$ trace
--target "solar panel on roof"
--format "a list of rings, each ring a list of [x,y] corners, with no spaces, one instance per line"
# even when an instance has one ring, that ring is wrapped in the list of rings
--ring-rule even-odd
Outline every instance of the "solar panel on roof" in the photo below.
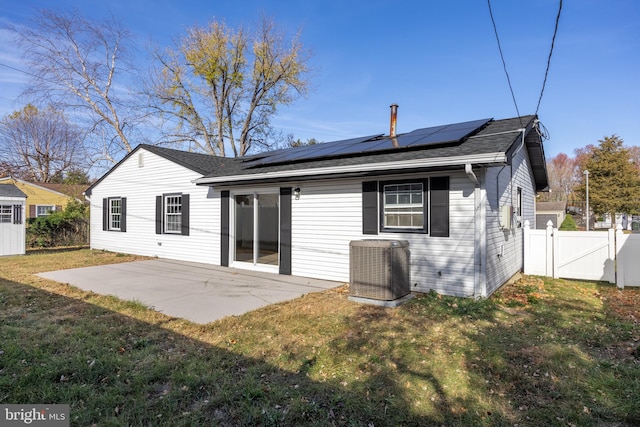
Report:
[[[421,135],[432,134],[437,132],[445,128],[450,125],[440,125],[438,126],[433,126],[433,127],[417,129],[408,133],[409,134]]]
[[[421,129],[411,132],[406,135],[417,135],[422,136],[418,139],[407,139],[403,141],[399,141],[401,147],[409,146],[414,147],[429,145],[441,144],[460,141],[467,136],[486,124],[490,119],[477,120],[429,128]]]
[[[348,154],[358,151],[354,145],[381,136],[382,134],[369,136],[354,138],[332,142],[310,145],[277,152],[272,155],[268,155],[253,162],[254,165],[259,165],[286,162],[302,160],[321,157]]]
[[[305,160],[325,158],[376,152],[400,148],[425,146],[457,142],[468,136],[490,121],[492,119],[483,119],[447,125],[443,125],[426,128],[418,129],[408,133],[399,135],[392,139],[388,137],[380,138],[382,134],[361,137],[282,150],[278,150],[271,153],[264,153],[260,156],[249,160],[252,166],[256,166]]]

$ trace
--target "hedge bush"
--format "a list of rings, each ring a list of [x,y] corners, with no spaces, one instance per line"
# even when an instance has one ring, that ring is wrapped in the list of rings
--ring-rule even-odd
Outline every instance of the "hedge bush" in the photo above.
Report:
[[[30,219],[27,229],[27,246],[43,248],[47,247],[70,246],[78,246],[87,245],[89,241],[89,211],[88,206],[77,200],[71,200],[63,210],[59,211],[55,211],[46,216]]]

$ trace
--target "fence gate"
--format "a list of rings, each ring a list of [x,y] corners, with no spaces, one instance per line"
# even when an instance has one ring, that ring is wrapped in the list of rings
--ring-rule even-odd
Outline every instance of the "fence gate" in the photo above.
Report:
[[[617,245],[617,281],[618,287],[631,286],[640,286],[640,235],[636,234],[628,235],[619,231],[616,233]]]
[[[617,284],[621,289],[625,286],[640,286],[640,235],[633,235],[623,234],[621,227],[615,232],[611,229],[606,232],[602,231],[560,231],[553,228],[549,221],[546,230],[531,230],[529,224],[525,221],[524,234],[524,273],[559,278],[605,281]]]
[[[587,232],[567,231],[561,231],[554,229],[553,234],[554,248],[553,277],[603,281],[615,283],[615,236],[612,228],[607,232],[591,231]]]

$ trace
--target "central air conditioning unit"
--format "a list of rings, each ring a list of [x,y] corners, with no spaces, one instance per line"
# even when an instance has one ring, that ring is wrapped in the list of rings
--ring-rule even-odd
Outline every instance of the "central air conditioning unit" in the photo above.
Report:
[[[349,290],[350,296],[385,301],[392,301],[403,297],[410,293],[410,262],[409,241],[378,240],[350,241],[350,283]]]

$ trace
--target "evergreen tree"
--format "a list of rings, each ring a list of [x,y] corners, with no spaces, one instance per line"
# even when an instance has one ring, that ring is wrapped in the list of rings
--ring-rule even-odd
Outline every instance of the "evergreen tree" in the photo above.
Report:
[[[626,213],[635,214],[640,212],[640,173],[632,161],[629,150],[623,146],[623,140],[615,135],[599,140],[599,146],[590,148],[583,170],[589,170],[589,204],[592,211],[597,215],[610,214],[612,219],[612,227],[615,227],[615,213]],[[586,198],[586,181],[577,188],[578,192]]]
[[[577,229],[576,223],[571,215],[566,215],[562,223],[559,228],[559,230],[566,231],[576,231]]]

